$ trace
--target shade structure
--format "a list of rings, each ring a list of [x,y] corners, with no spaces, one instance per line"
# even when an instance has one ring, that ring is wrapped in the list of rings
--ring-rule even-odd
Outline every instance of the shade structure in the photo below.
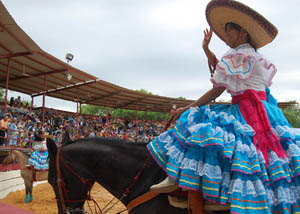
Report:
[[[0,2],[0,87],[5,88],[6,84],[6,72],[9,58],[10,60],[8,89],[27,94],[34,97],[39,96],[44,94],[44,76],[46,76],[46,95],[52,97],[84,104],[88,104],[118,108],[131,109],[135,110],[138,103],[138,109],[147,111],[164,112],[169,111],[173,104],[179,107],[184,106],[193,101],[146,94],[121,87],[105,81],[78,69],[73,67],[44,51],[20,28],[6,9],[2,2]],[[68,81],[66,74],[72,75],[72,79]]]

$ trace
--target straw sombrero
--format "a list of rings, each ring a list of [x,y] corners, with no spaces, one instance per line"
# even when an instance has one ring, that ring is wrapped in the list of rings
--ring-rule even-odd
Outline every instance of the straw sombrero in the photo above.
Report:
[[[249,7],[239,2],[232,0],[213,0],[207,5],[206,12],[206,16],[208,23],[211,27],[214,32],[225,42],[225,23],[231,22],[239,25],[246,30],[249,34],[251,38],[252,43],[256,48],[260,48],[273,41],[273,39],[277,36],[278,32],[277,28],[260,14]]]

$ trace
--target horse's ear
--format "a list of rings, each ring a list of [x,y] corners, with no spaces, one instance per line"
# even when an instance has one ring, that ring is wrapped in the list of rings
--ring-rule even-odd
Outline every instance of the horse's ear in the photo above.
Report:
[[[47,146],[49,157],[51,160],[55,160],[57,152],[57,148],[56,144],[52,139],[47,137]]]
[[[70,134],[68,131],[65,131],[65,132],[62,142],[63,145],[69,143],[71,141]]]

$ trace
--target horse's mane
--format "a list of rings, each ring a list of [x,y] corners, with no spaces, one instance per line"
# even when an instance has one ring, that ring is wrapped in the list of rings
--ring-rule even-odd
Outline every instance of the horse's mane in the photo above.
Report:
[[[19,150],[15,149],[11,151],[14,152],[22,154],[21,155],[27,158],[29,158],[27,154]]]
[[[122,139],[112,138],[106,138],[97,136],[95,137],[89,137],[75,140],[75,141],[70,140],[66,142],[62,143],[63,148],[64,147],[69,145],[72,144],[77,143],[75,144],[82,143],[90,143],[94,144],[105,143],[103,142],[107,143],[120,144],[120,145],[125,144],[129,144],[133,146],[139,146],[144,147],[148,144],[147,143],[141,142],[135,142],[127,141]]]
[[[76,140],[72,143],[63,144],[61,152],[64,154],[64,160],[74,163],[74,160],[84,159],[83,161],[90,159],[94,160],[101,159],[107,164],[105,165],[110,165],[114,164],[117,169],[120,165],[120,161],[125,160],[119,157],[127,158],[126,156],[132,160],[141,160],[145,161],[150,154],[149,153],[146,147],[147,143],[137,142],[132,142],[120,139],[107,138],[99,137],[90,137]]]

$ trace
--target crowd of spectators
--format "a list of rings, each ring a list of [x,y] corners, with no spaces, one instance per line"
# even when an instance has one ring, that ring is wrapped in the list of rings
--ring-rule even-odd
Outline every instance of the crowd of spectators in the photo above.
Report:
[[[67,132],[69,136],[72,140],[80,138],[99,136],[110,138],[115,138],[127,140],[129,141],[148,142],[161,133],[166,123],[162,121],[143,121],[129,120],[117,118],[113,118],[109,115],[107,116],[103,116],[80,114],[52,109],[47,108],[45,112],[44,126],[42,126],[43,111],[42,108],[37,108],[31,109],[27,104],[23,105],[21,99],[19,96],[17,99],[11,98],[8,106],[7,107],[7,113],[4,112],[4,105],[0,106],[0,146],[10,145],[11,146],[16,146],[31,147],[35,141],[40,140],[40,136],[49,134],[53,135],[56,143],[60,143]]]

